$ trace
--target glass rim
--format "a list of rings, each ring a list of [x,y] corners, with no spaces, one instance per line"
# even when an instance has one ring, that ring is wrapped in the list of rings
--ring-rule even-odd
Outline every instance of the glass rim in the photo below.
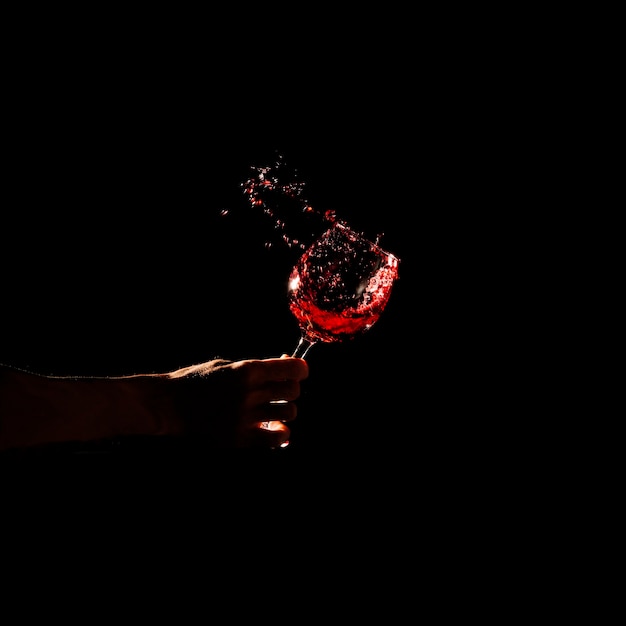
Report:
[[[377,243],[373,241],[363,232],[359,232],[341,220],[336,220],[326,232],[328,232],[335,228],[340,228],[346,231],[358,239],[365,242],[369,245],[377,252],[392,258],[399,263],[400,261],[399,257],[383,248]]]

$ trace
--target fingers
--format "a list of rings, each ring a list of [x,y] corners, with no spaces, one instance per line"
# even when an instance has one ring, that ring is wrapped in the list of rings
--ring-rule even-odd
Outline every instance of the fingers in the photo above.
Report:
[[[296,420],[297,412],[297,405],[293,401],[300,395],[300,384],[296,381],[282,381],[278,383],[267,383],[262,389],[254,391],[248,393],[243,410],[244,417],[243,422],[247,424],[248,434],[247,438],[255,446],[260,446],[272,448],[283,448],[289,445],[290,430],[286,423]]]
[[[302,359],[282,356],[284,357],[259,360],[244,360],[238,362],[234,365],[246,379],[247,384],[253,387],[269,382],[277,382],[287,380],[301,381],[308,377],[309,371],[307,362]]]
[[[283,380],[285,381],[267,383],[261,387],[249,390],[243,401],[244,408],[248,408],[273,402],[284,401],[291,402],[295,400],[300,396],[301,391],[300,382],[292,380]]]
[[[246,439],[249,445],[256,447],[259,446],[266,448],[283,448],[289,446],[290,428],[281,422],[268,422],[259,424],[249,431]]]
[[[284,448],[289,445],[290,429],[283,422],[273,422],[268,422],[261,424],[260,429],[271,436],[271,440],[267,444],[272,448]]]
[[[256,406],[248,411],[248,422],[253,423],[279,421],[288,422],[295,420],[297,416],[297,405],[293,402],[281,401],[283,402],[272,402]]]
[[[181,429],[187,432],[200,432],[214,435],[216,441],[233,442],[234,435],[236,447],[256,446],[279,447],[289,440],[290,430],[286,424],[297,417],[296,401],[301,393],[300,384],[309,374],[307,361],[284,355],[277,358],[244,360],[232,362],[217,360],[171,372],[167,377],[180,380],[173,389],[174,404],[180,412],[182,423]]]

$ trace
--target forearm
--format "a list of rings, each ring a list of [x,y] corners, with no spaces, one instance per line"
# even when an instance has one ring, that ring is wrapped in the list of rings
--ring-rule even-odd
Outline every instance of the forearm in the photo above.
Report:
[[[126,436],[177,434],[175,413],[167,393],[167,381],[164,377],[153,375],[113,378],[52,378],[12,369],[0,367],[0,450],[67,442],[88,442]]]

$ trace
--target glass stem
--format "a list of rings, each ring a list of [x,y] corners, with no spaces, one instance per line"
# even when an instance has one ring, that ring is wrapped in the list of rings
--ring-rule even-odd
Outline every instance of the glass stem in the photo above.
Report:
[[[308,340],[303,336],[301,336],[299,341],[292,355],[290,356],[304,359],[306,355],[310,349],[316,342]]]

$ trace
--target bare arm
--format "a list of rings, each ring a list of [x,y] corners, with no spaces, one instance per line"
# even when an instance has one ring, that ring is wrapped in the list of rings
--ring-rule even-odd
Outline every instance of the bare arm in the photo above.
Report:
[[[300,383],[308,374],[308,367],[303,360],[285,357],[274,359],[231,361],[215,360],[166,373],[104,378],[48,377],[0,365],[0,450],[69,442],[89,442],[127,436],[202,436],[210,446],[230,448],[279,445],[290,436],[286,423],[296,418],[295,400],[300,395]],[[271,421],[275,425],[270,429],[263,428],[262,424]],[[273,404],[274,400],[285,400],[280,404]]]
[[[173,434],[173,410],[161,377],[147,376],[116,378],[60,378],[44,376],[1,366],[0,371],[0,449],[29,447],[55,443],[95,441],[123,436]]]

